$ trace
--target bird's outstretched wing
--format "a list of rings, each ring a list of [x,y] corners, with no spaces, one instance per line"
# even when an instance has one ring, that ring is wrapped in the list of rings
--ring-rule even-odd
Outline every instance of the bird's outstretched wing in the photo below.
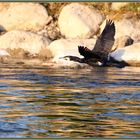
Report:
[[[106,25],[103,31],[99,37],[98,38],[93,49],[94,50],[91,50],[86,47],[79,46],[78,49],[79,49],[79,53],[85,57],[86,58],[93,58],[100,57],[100,59],[107,59],[108,57],[108,55],[112,48],[114,43],[115,30],[115,26],[113,21],[111,20],[107,20],[106,23]]]
[[[89,58],[93,58],[93,54],[94,55],[92,51],[86,47],[82,46],[78,46],[79,53],[84,56],[84,58],[88,59]]]
[[[95,53],[99,53],[104,55],[103,56],[107,57],[113,46],[114,42],[115,30],[115,26],[113,21],[109,20],[107,20],[106,23],[106,25],[103,31],[99,37],[98,38],[96,42],[95,46],[92,51]]]

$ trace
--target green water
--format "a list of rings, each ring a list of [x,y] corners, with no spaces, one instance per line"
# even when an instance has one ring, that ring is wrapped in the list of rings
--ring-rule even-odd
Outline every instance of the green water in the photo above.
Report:
[[[35,66],[33,67],[16,65],[11,66],[7,65],[0,65],[0,70],[0,138],[44,138],[48,137],[55,138],[72,137],[76,138],[83,137],[120,138],[140,138],[140,68],[128,67],[122,69],[116,68],[71,69],[52,69],[44,67]]]

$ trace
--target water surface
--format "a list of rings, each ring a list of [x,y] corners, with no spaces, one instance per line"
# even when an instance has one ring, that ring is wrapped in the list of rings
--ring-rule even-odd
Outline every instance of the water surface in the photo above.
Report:
[[[116,68],[70,69],[54,69],[37,66],[7,65],[0,65],[0,137],[11,138],[44,138],[49,137],[53,138],[72,137],[76,138],[83,137],[121,138],[140,138],[140,68],[136,67],[127,67],[122,69]]]

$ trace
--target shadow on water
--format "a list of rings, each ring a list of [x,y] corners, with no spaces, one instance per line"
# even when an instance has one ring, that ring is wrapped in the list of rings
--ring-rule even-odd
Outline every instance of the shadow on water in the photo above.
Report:
[[[83,69],[51,69],[43,67],[12,66],[5,65],[0,65],[0,98],[1,102],[0,107],[0,137],[26,138],[33,137],[31,138],[60,137],[73,137],[77,138],[82,137],[92,137],[115,138],[140,138],[140,109],[139,111],[140,103],[140,79],[139,74],[140,68],[128,67],[122,69],[114,68],[105,68]]]

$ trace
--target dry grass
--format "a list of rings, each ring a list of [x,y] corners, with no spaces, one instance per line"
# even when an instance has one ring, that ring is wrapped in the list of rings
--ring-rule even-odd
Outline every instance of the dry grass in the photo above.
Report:
[[[111,10],[111,3],[109,2],[79,2],[82,4],[87,5],[91,7],[93,7],[97,9],[104,15],[108,16],[109,18],[119,20],[123,18],[123,17],[128,18],[133,18],[137,19],[140,18],[140,3],[138,2],[131,2],[126,6],[125,6],[118,11],[115,11]],[[57,20],[57,19],[62,8],[66,5],[71,3],[73,2],[45,2],[40,4],[44,5],[46,7],[49,14],[50,15],[55,19],[53,20]]]

